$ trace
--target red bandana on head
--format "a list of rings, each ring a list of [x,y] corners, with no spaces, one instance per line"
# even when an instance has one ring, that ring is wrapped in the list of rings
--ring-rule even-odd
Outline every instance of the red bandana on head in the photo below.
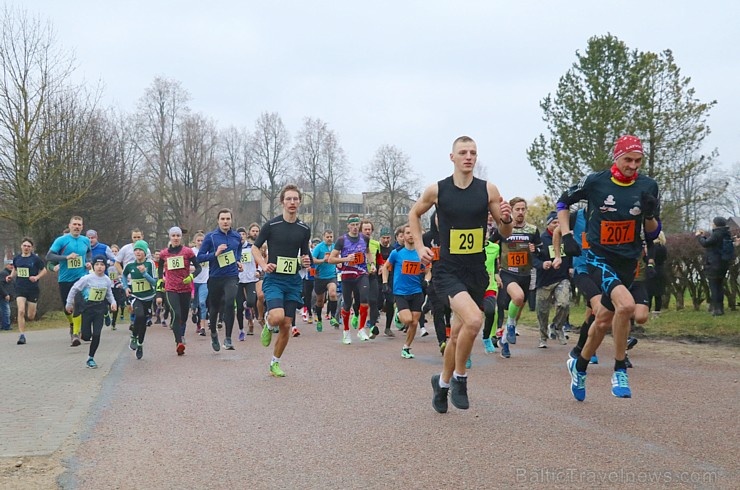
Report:
[[[635,152],[643,154],[643,148],[640,139],[631,135],[626,135],[621,137],[616,141],[613,152],[613,161],[615,162],[620,157],[631,152]],[[611,168],[612,177],[620,183],[630,183],[636,180],[638,176],[638,172],[635,172],[632,177],[628,177],[621,173],[617,167],[616,163],[614,163]]]

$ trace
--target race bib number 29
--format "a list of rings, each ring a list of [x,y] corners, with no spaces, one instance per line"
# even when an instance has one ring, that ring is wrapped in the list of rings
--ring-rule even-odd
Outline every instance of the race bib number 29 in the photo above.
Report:
[[[473,254],[483,252],[483,228],[477,228],[475,229],[454,229],[450,230],[450,254]]]

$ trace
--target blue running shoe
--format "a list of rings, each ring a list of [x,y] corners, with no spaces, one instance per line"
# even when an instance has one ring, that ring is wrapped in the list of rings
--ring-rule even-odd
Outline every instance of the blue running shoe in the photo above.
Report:
[[[510,358],[511,356],[510,352],[509,345],[508,343],[502,343],[500,344],[501,348],[501,352],[500,354],[502,358]]]
[[[95,361],[92,357],[89,357],[89,358],[86,363],[87,367],[92,369],[96,369],[98,367]]]
[[[631,398],[631,392],[628,381],[628,376],[626,370],[622,369],[617,369],[619,370],[615,370],[611,379],[612,387],[612,393],[615,397],[624,398]]]
[[[483,341],[484,350],[486,354],[494,353],[495,352],[495,348],[491,339],[489,338],[484,338]]]
[[[567,366],[571,376],[571,382],[570,386],[572,394],[577,401],[584,401],[586,395],[585,382],[587,374],[584,372],[577,371],[576,364],[576,360],[570,357],[567,361]]]
[[[470,369],[472,366],[472,358],[469,356],[467,360],[465,365],[466,369]]]
[[[597,355],[595,354],[591,357],[590,362],[590,364],[599,364],[599,360]]]
[[[514,324],[508,324],[507,322],[506,329],[506,338],[509,344],[516,344],[516,325]]]

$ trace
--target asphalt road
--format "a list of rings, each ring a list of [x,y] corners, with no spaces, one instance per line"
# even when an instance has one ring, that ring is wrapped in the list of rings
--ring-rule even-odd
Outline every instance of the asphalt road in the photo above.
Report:
[[[442,368],[434,334],[414,341],[415,360],[401,359],[401,336],[359,342],[353,330],[353,344],[341,345],[341,332],[326,328],[321,334],[299,321],[303,335],[291,339],[281,363],[288,376],[280,379],[267,375],[272,350],[260,346],[258,335],[236,343],[236,351],[213,352],[208,338],[189,334],[186,354],[178,358],[170,330],[154,325],[147,334],[144,358],[138,362],[126,347],[127,331],[104,331],[98,371],[84,368],[84,353],[69,351],[62,331],[38,332],[51,337],[46,356],[67,358],[68,364],[52,366],[46,378],[59,380],[63,390],[50,381],[44,385],[46,406],[71,406],[69,400],[54,401],[78,385],[75,426],[66,425],[69,436],[59,454],[66,469],[58,481],[61,488],[366,488],[719,488],[740,488],[740,419],[738,413],[740,366],[736,349],[641,341],[630,356],[636,367],[629,372],[633,399],[616,399],[610,393],[611,341],[601,347],[602,364],[589,367],[586,402],[572,399],[565,362],[570,345],[538,349],[535,330],[524,327],[510,359],[484,354],[480,342],[476,342],[469,378],[470,409],[438,414],[432,409],[430,377]],[[31,414],[34,406],[22,407],[30,393],[39,390],[30,383],[18,387],[26,391],[14,401]],[[45,353],[27,351],[17,366],[36,356],[37,362],[24,368],[34,370]],[[16,347],[4,335],[0,355]],[[6,455],[22,455],[12,447],[0,445]],[[49,420],[50,427],[59,427],[61,422]]]

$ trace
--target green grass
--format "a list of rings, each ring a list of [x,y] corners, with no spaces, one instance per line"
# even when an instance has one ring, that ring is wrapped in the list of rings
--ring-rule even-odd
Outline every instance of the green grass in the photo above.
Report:
[[[30,322],[26,321],[26,331],[28,332],[59,328],[68,328],[68,322],[66,316],[60,311],[56,311],[52,312],[47,312],[41,320]],[[18,329],[17,323],[12,323],[13,331],[17,333]]]
[[[713,317],[704,309],[696,311],[691,308],[678,311],[674,309],[663,310],[659,316],[655,317],[651,315],[648,321],[644,326],[645,331],[635,335],[641,337],[659,339],[686,340],[698,342],[720,342],[727,345],[740,346],[740,311],[732,311],[726,308],[723,316]],[[570,314],[571,324],[578,327],[585,320],[585,309],[582,303],[580,306],[572,305]],[[537,326],[536,314],[532,312],[525,306],[520,322],[528,326]]]

